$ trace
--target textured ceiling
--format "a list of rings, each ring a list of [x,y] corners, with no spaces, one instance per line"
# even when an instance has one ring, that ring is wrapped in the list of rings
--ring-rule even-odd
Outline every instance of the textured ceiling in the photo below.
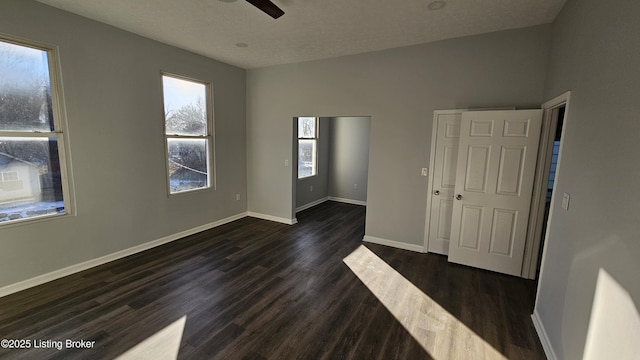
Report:
[[[216,0],[37,0],[43,3],[99,21],[153,39],[246,69],[347,55],[418,44],[450,38],[549,23],[553,21],[566,0],[449,0],[443,9],[435,11],[428,10],[429,0],[272,0],[286,12],[281,18],[275,20],[243,0],[229,3]],[[246,43],[249,47],[237,47],[236,43]]]

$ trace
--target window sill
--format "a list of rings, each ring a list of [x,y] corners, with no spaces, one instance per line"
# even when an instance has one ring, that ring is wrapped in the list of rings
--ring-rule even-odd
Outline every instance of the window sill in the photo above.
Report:
[[[168,193],[168,197],[173,197],[187,194],[191,194],[199,192],[215,191],[215,187],[210,186],[205,188],[200,188],[185,190],[171,193],[171,192]]]
[[[298,180],[301,180],[310,179],[314,178],[318,176],[316,173],[315,175],[311,175],[303,177],[298,177]]]
[[[69,212],[64,212],[66,213],[61,213],[51,214],[19,219],[11,220],[0,222],[0,230],[10,228],[16,226],[20,226],[33,224],[41,222],[49,221],[63,218],[75,215]]]

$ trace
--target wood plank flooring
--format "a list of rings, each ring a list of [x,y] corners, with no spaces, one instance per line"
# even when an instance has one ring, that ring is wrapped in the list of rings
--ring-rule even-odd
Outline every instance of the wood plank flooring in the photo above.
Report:
[[[297,214],[299,224],[290,226],[252,218],[246,218],[0,299],[0,339],[26,339],[32,341],[30,349],[0,349],[0,359],[72,359],[157,358],[159,353],[171,359],[175,351],[180,359],[404,359],[493,358],[491,354],[472,347],[467,337],[476,335],[501,357],[509,359],[545,359],[544,354],[530,319],[535,292],[535,282],[448,263],[444,256],[416,253],[362,242],[366,209],[361,206],[332,202],[327,202]],[[63,341],[67,339],[95,341],[92,349],[33,348],[36,341]],[[393,273],[381,295],[376,296],[354,271],[374,282],[381,283],[375,274]],[[435,318],[435,324],[427,319],[414,327],[405,324],[413,315],[397,320],[394,308],[410,315],[413,308]],[[443,316],[472,335],[453,332],[448,338],[434,332]],[[416,297],[426,300],[445,315],[437,315],[416,302]],[[173,350],[156,348],[175,342]],[[418,295],[409,295],[403,289],[411,289]]]

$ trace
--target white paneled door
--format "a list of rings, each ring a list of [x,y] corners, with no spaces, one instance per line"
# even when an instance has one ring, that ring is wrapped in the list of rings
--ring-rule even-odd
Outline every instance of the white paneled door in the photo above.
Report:
[[[449,250],[449,242],[451,230],[451,224],[454,190],[455,192],[456,171],[462,110],[457,111],[437,111],[434,116],[435,126],[435,155],[433,167],[432,194],[429,223],[428,246],[428,252],[437,253],[446,255]]]
[[[542,110],[519,110],[517,111],[474,111],[462,113],[454,195],[452,193],[453,208],[449,246],[449,261],[517,276],[521,275],[523,258],[542,119]]]

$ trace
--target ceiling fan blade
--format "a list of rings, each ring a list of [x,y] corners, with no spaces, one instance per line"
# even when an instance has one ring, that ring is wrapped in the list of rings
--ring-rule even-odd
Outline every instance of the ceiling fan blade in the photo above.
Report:
[[[275,19],[276,19],[283,15],[284,11],[282,10],[272,2],[269,0],[246,0],[250,3],[256,7],[269,15]]]

